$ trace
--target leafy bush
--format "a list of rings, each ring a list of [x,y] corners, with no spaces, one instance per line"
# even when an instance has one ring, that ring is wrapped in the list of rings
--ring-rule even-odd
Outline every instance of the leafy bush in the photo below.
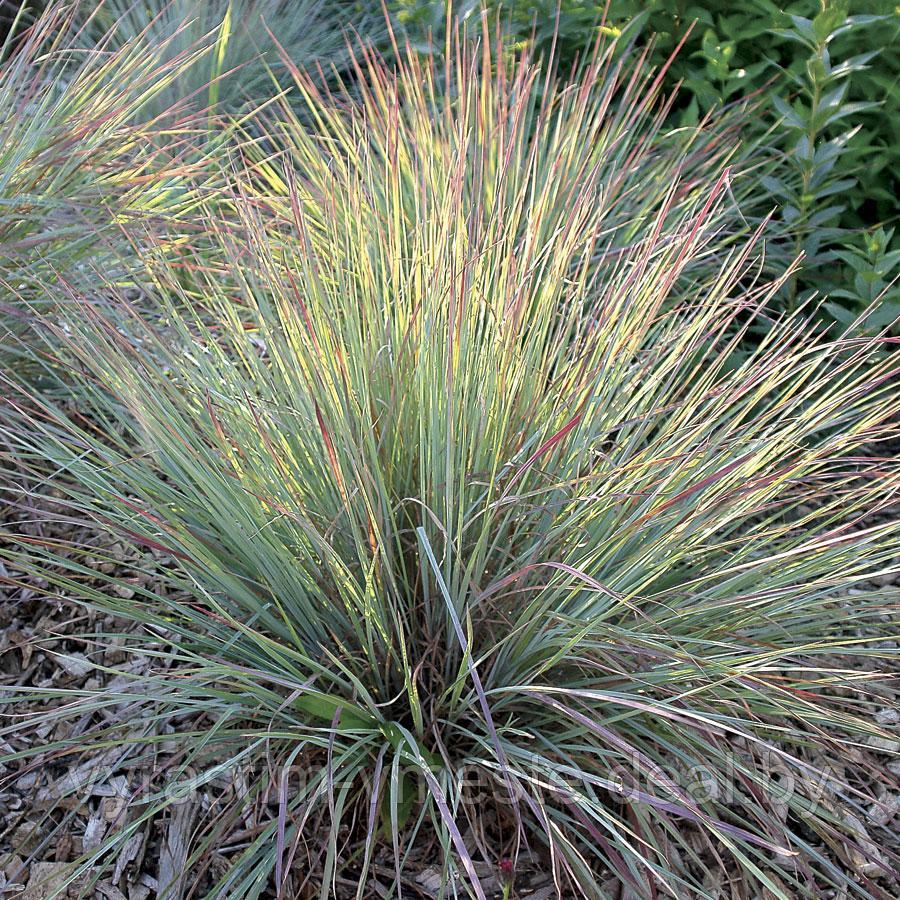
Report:
[[[413,852],[432,847],[446,892],[486,897],[476,863],[539,853],[564,895],[602,896],[609,876],[641,895],[703,893],[722,876],[743,895],[805,896],[890,872],[889,863],[861,838],[851,810],[866,797],[860,783],[830,777],[822,761],[883,732],[844,695],[862,677],[834,655],[877,654],[885,599],[865,587],[871,574],[895,571],[900,525],[893,519],[858,527],[897,495],[898,461],[863,457],[859,449],[896,435],[898,400],[877,340],[810,343],[807,322],[797,314],[778,324],[746,359],[733,359],[748,317],[779,287],[755,279],[754,243],[721,247],[716,215],[728,180],[681,184],[676,166],[652,203],[640,178],[645,91],[638,78],[613,81],[604,55],[577,85],[545,85],[539,69],[461,45],[443,74],[412,56],[395,73],[361,58],[358,109],[295,72],[306,114],[271,121],[269,141],[295,168],[251,157],[234,185],[240,230],[211,217],[208,226],[226,264],[225,278],[187,248],[182,264],[150,257],[141,304],[79,295],[64,328],[46,321],[46,352],[70,367],[92,414],[78,416],[26,392],[12,397],[1,413],[2,465],[29,473],[11,501],[26,506],[51,478],[60,517],[88,518],[147,555],[133,564],[156,579],[136,585],[88,564],[88,549],[8,530],[0,555],[8,571],[38,574],[50,585],[144,624],[127,646],[158,661],[152,673],[119,688],[71,693],[12,733],[77,719],[77,735],[20,750],[11,759],[60,764],[88,744],[118,746],[117,766],[144,762],[155,773],[132,797],[129,820],[83,860],[109,859],[141,824],[243,767],[242,787],[211,806],[192,840],[184,875],[208,896],[259,897],[268,889],[295,896],[312,881],[327,898],[341,876],[363,896],[376,845],[390,848],[397,893]],[[254,826],[213,870],[211,851],[247,816]],[[618,238],[633,205],[654,212],[627,243]],[[192,263],[198,301],[183,294],[181,271]],[[822,852],[821,843],[850,847],[843,867]],[[103,710],[127,702],[131,731]],[[52,687],[18,696],[62,699]],[[283,198],[260,193],[281,178]]]
[[[846,244],[834,253],[852,274],[852,284],[849,289],[839,287],[831,292],[832,301],[826,304],[826,309],[842,328],[857,328],[857,319],[863,319],[858,325],[870,331],[884,329],[896,324],[900,318],[900,285],[896,280],[900,265],[900,248],[891,250],[893,231],[880,228],[862,236],[861,240]],[[837,304],[834,300],[844,301]]]
[[[867,32],[884,22],[877,16],[847,16],[846,4],[831,4],[811,20],[794,15],[791,28],[783,32],[785,38],[798,46],[802,72],[788,74],[797,96],[791,104],[773,95],[776,110],[783,118],[781,132],[790,170],[783,179],[769,178],[762,182],[782,204],[780,215],[793,233],[795,254],[803,253],[805,269],[818,273],[806,285],[830,295],[832,302],[825,308],[833,312],[840,327],[846,327],[865,306],[879,299],[879,292],[871,290],[880,279],[867,279],[851,248],[852,237],[838,222],[859,213],[848,206],[858,182],[855,172],[866,157],[854,145],[861,115],[882,105],[878,102],[848,102],[852,80],[864,74],[878,54],[877,48],[840,60],[832,58],[833,45],[843,35],[863,29]],[[880,228],[869,242],[868,263],[871,267],[889,261],[891,254],[884,255],[891,236]],[[900,317],[900,305],[895,298],[883,297],[877,316],[867,324],[881,329]],[[786,298],[789,308],[797,302],[800,289],[797,275],[790,282]],[[852,278],[845,287],[841,282],[842,271],[833,264],[840,259],[848,264]]]

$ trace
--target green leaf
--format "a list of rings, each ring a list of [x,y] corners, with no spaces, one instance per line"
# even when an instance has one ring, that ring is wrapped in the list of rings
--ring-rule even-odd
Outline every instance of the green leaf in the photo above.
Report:
[[[790,19],[793,26],[793,31],[789,31],[779,32],[782,36],[805,42],[814,47],[819,41],[818,37],[814,28],[812,20],[801,16],[791,14]]]
[[[806,123],[797,111],[783,99],[776,95],[772,95],[771,100],[772,104],[778,113],[785,121],[788,126],[801,130],[806,129]]]

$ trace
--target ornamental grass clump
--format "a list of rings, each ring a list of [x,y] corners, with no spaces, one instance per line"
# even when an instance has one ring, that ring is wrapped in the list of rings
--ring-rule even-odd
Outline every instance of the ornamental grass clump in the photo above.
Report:
[[[112,44],[140,44],[149,55],[164,47],[163,59],[173,61],[196,52],[199,46],[208,50],[203,64],[190,67],[159,96],[142,108],[142,115],[157,113],[167,105],[179,104],[234,114],[271,97],[272,77],[283,66],[277,47],[282,46],[294,64],[318,71],[326,77],[348,65],[348,35],[357,30],[374,38],[384,36],[384,15],[378,3],[365,13],[366,4],[345,0],[155,0],[137,3],[132,0],[104,0],[99,4],[82,4],[81,17],[86,22],[88,39],[96,39],[108,35]]]
[[[25,771],[115,746],[115,769],[144,772],[121,818],[71,871],[97,878],[133,836],[184,802],[198,805],[177,883],[207,897],[338,896],[411,895],[410,879],[427,867],[438,872],[442,896],[489,897],[537,859],[563,896],[604,897],[618,884],[641,896],[714,896],[722,883],[741,896],[798,897],[837,887],[876,897],[896,865],[861,835],[859,814],[880,776],[831,770],[826,761],[889,738],[873,719],[852,660],[887,658],[891,598],[869,580],[896,571],[900,525],[883,513],[900,488],[900,466],[879,448],[896,434],[895,364],[878,340],[812,340],[802,311],[777,322],[754,350],[737,355],[742,336],[779,286],[758,277],[762,245],[727,230],[728,169],[703,182],[675,161],[651,198],[640,176],[642,98],[628,77],[609,88],[603,53],[585,83],[556,85],[525,62],[510,66],[462,43],[447,55],[446,95],[431,95],[430,73],[413,60],[394,74],[361,57],[359,108],[316,93],[302,72],[296,79],[319,123],[271,119],[269,157],[249,147],[232,183],[236,223],[206,222],[215,258],[146,254],[142,296],[101,301],[71,289],[65,328],[45,321],[46,358],[68,368],[84,405],[78,414],[19,389],[8,376],[0,429],[8,502],[30,515],[48,486],[55,492],[47,521],[91,522],[131,549],[128,564],[94,566],[98,548],[9,527],[0,554],[12,584],[39,575],[48,595],[63,594],[135,622],[118,643],[151,666],[102,690],[8,689],[7,713],[41,697],[48,705],[0,732],[23,741],[5,759]],[[64,721],[79,723],[37,747],[21,737]]]
[[[86,268],[102,266],[106,280],[129,273],[134,263],[120,248],[129,248],[128,228],[176,222],[188,213],[206,179],[208,162],[194,145],[197,126],[189,117],[167,118],[162,140],[160,121],[133,126],[135,112],[160,95],[202,57],[201,49],[164,62],[165,44],[150,53],[135,40],[111,51],[108,38],[89,50],[82,49],[76,7],[53,2],[26,32],[8,35],[0,51],[0,350],[8,360],[19,353],[18,338],[27,330],[33,307],[46,309],[61,292],[51,286],[57,277],[84,288]],[[87,281],[97,284],[93,272]]]

